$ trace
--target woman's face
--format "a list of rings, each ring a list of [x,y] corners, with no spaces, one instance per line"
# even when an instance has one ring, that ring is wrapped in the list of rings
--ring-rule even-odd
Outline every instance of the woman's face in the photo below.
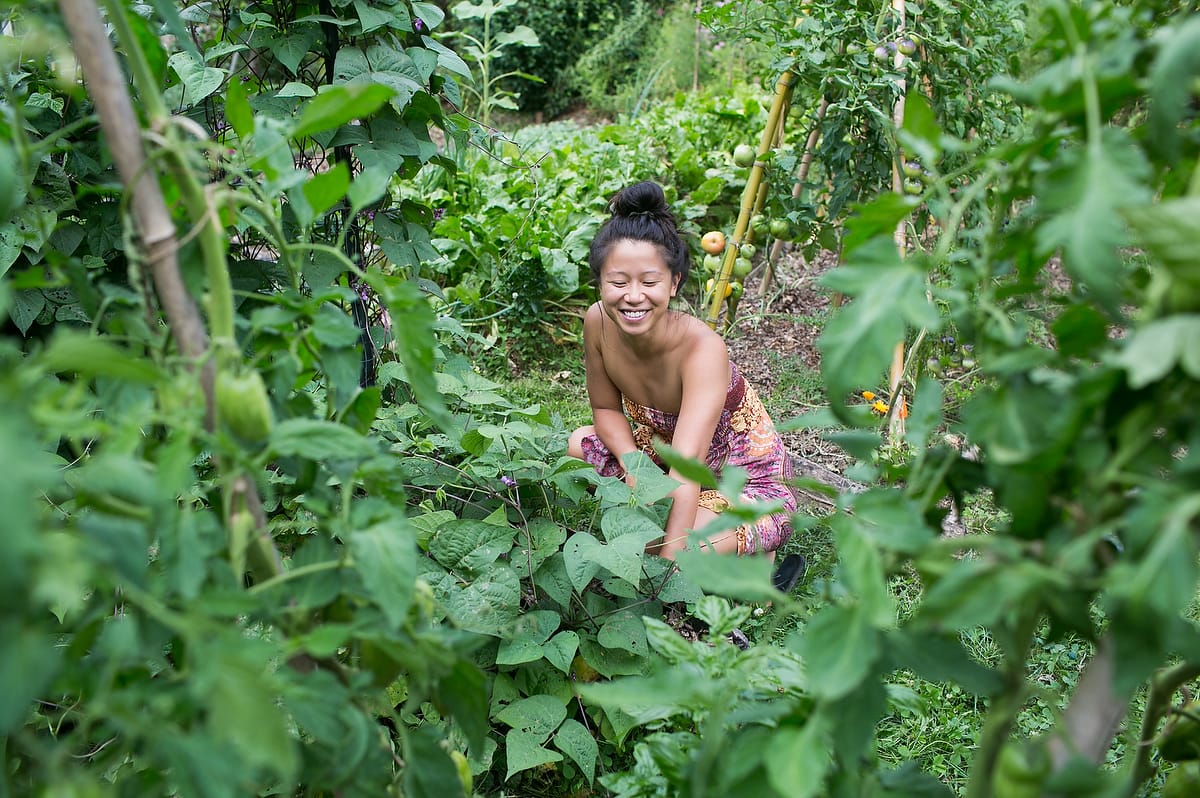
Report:
[[[659,320],[668,314],[670,300],[676,293],[679,279],[671,273],[658,247],[649,242],[623,239],[612,246],[601,270],[599,289],[600,299],[604,312],[627,334],[640,334],[654,328]]]

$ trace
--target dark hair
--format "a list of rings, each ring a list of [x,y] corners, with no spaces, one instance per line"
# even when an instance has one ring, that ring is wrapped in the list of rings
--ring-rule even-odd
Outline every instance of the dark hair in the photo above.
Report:
[[[662,187],[651,181],[643,181],[624,188],[610,200],[609,207],[612,215],[591,241],[589,261],[593,285],[599,286],[601,269],[612,247],[620,240],[647,241],[658,247],[672,275],[678,277],[681,284],[687,279],[691,263],[691,256],[686,244],[678,232],[676,218],[669,208]]]

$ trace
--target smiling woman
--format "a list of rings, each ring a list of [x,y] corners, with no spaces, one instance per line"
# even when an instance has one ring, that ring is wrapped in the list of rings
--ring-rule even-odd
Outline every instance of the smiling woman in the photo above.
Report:
[[[736,465],[748,473],[743,499],[782,502],[785,510],[710,538],[704,546],[718,552],[740,554],[762,552],[770,557],[791,535],[790,513],[796,511],[796,498],[786,482],[792,477],[790,459],[756,393],[730,361],[723,339],[697,318],[671,309],[670,303],[689,271],[690,255],[659,185],[644,181],[621,190],[610,204],[612,215],[593,240],[590,253],[591,273],[600,298],[586,313],[584,329],[585,361],[593,424],[577,429],[570,439],[569,453],[594,465],[602,475],[627,478],[621,465],[621,456],[640,449],[662,464],[652,448],[656,440],[668,444],[685,456],[703,461],[718,475],[723,468]],[[669,475],[681,483],[671,495],[673,502],[657,553],[670,559],[687,546],[689,531],[703,528],[730,504],[728,498],[686,479],[672,469]]]

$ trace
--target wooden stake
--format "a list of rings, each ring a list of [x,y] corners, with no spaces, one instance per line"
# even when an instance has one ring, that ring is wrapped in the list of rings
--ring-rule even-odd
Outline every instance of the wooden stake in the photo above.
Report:
[[[889,383],[889,433],[894,442],[904,436],[905,422],[902,411],[907,403],[901,384],[905,357],[904,341],[900,340],[896,345],[893,355]],[[897,129],[901,128],[904,120],[905,100],[907,82],[902,76],[898,81],[899,95],[893,109],[893,123]],[[908,244],[907,227],[904,219],[897,223],[893,238],[902,259],[907,256]],[[903,33],[905,25],[905,0],[891,0],[891,5],[899,20],[896,32],[898,36]],[[903,176],[900,169],[900,158],[893,158],[892,179],[895,193],[903,193]],[[907,56],[897,51],[894,58],[894,65],[898,72],[903,70]]]
[[[755,162],[751,168],[742,196],[739,214],[734,231],[725,251],[722,266],[715,280],[706,323],[715,330],[720,315],[720,310],[725,298],[725,290],[730,281],[730,276],[741,245],[744,241],[750,218],[753,213],[765,167],[765,155],[771,149],[784,108],[789,106],[796,75],[790,68],[781,74],[775,86],[775,91],[765,127],[759,143]]]

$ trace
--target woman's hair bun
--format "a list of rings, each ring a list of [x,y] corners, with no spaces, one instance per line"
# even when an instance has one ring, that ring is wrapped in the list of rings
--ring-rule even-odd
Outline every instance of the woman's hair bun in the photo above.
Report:
[[[614,216],[626,216],[645,215],[656,216],[670,212],[666,200],[664,192],[660,185],[652,181],[643,181],[624,188],[613,197],[610,203],[610,210]]]

